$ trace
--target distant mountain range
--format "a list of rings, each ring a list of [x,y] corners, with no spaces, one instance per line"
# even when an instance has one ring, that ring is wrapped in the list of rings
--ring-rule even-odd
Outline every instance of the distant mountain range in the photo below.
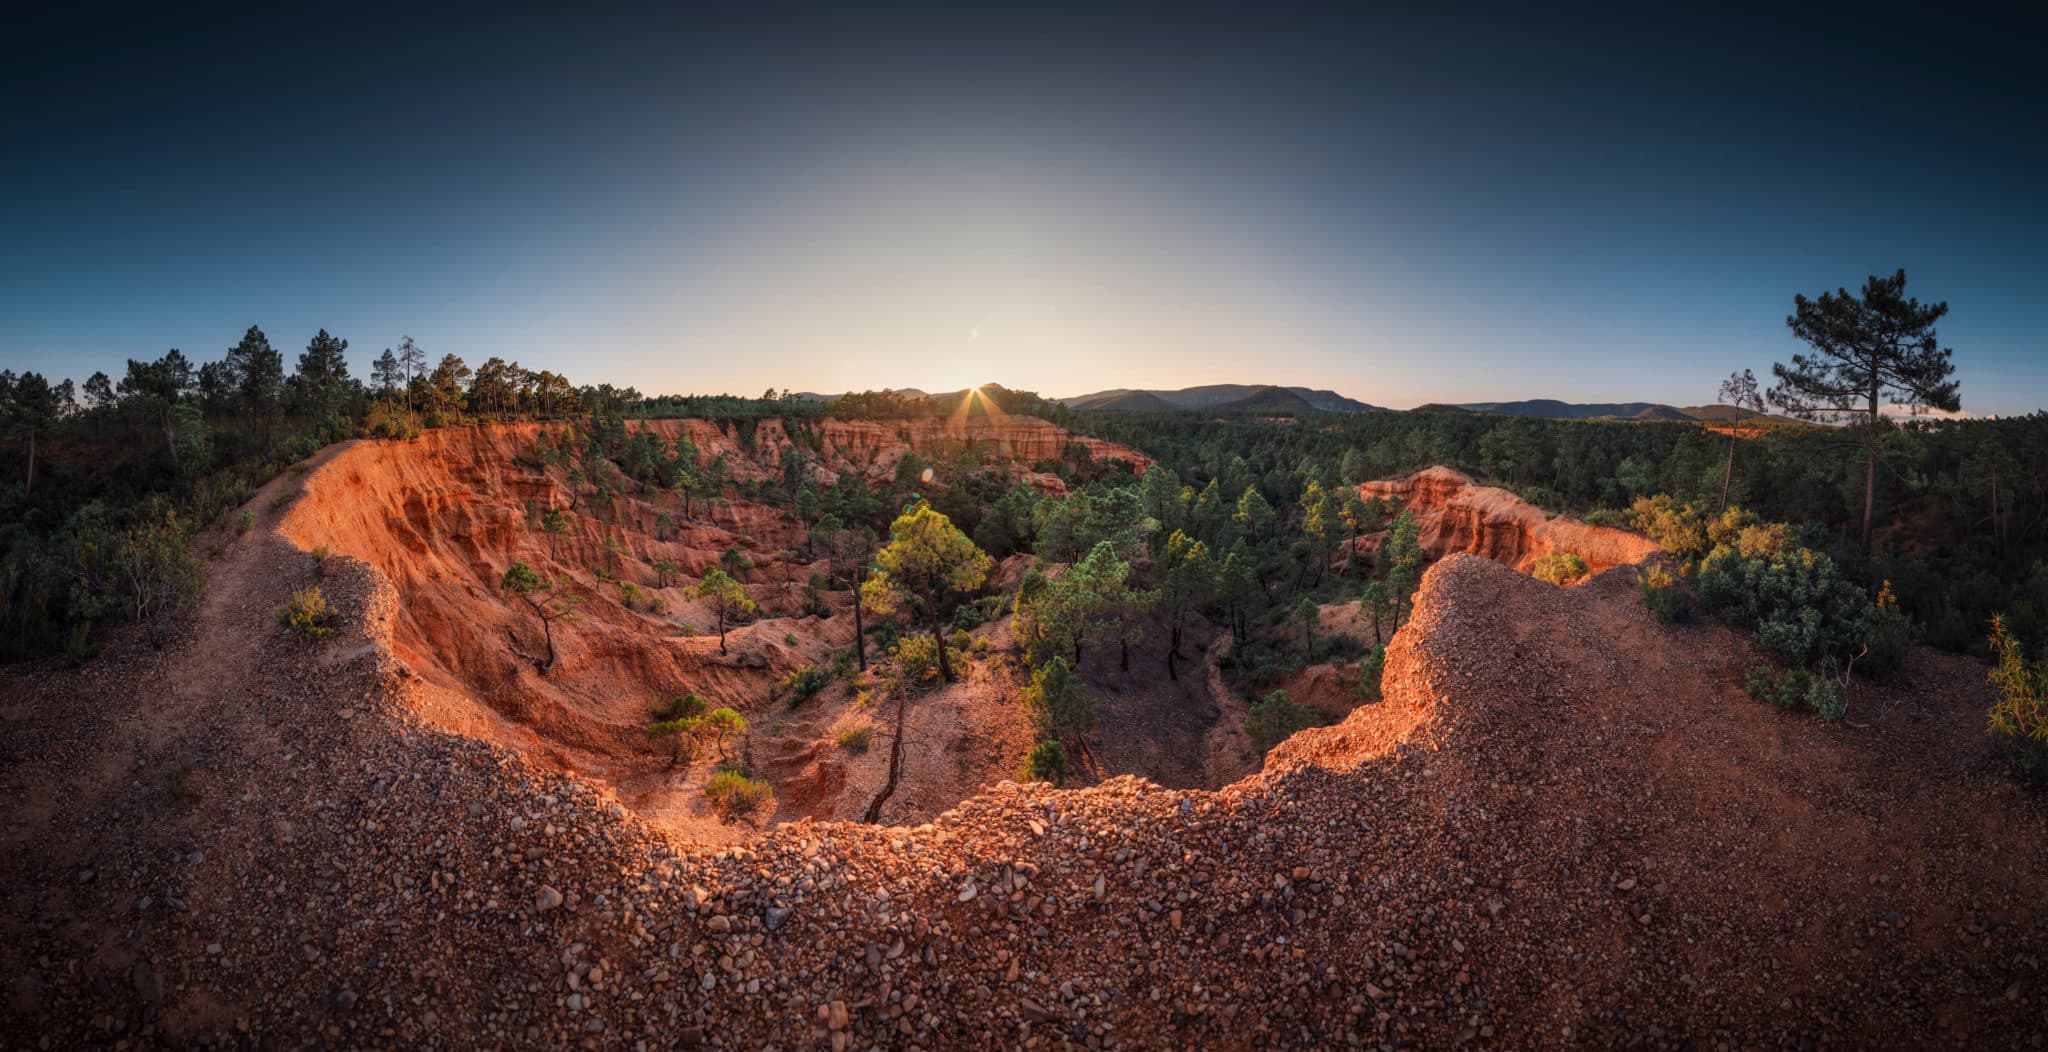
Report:
[[[1253,413],[1269,416],[1289,416],[1315,412],[1340,413],[1387,412],[1391,410],[1321,389],[1267,385],[1220,384],[1174,389],[1113,389],[1053,400],[1074,409],[1093,412],[1165,412],[1189,410],[1222,413]],[[1572,403],[1554,399],[1531,399],[1515,401],[1460,403],[1432,403],[1416,407],[1415,411],[1446,411],[1547,419],[1699,422],[1716,423],[1760,417],[1772,422],[1799,422],[1779,414],[1761,414],[1722,404],[1682,407],[1650,402]],[[958,400],[965,391],[933,393],[914,388],[899,388],[893,393],[911,399]],[[815,401],[831,401],[841,396],[802,392],[794,397]]]
[[[1351,413],[1388,411],[1381,407],[1372,405],[1326,390],[1268,385],[1218,384],[1172,390],[1156,389],[1114,389],[1055,400],[1075,409],[1102,412],[1150,412],[1180,410],[1201,410],[1221,412],[1256,412],[1271,415],[1287,415],[1311,412]]]
[[[1790,418],[1773,414],[1761,414],[1727,405],[1707,405],[1681,408],[1659,403],[1632,402],[1618,403],[1569,403],[1552,399],[1533,399],[1517,401],[1450,404],[1431,404],[1417,407],[1417,411],[1460,411],[1496,415],[1553,419],[1706,422],[1723,422],[1760,417],[1776,422],[1796,422]]]

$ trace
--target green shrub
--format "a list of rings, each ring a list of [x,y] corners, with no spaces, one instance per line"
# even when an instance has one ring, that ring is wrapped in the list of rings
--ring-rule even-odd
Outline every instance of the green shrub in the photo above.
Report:
[[[722,770],[713,774],[702,789],[720,815],[731,817],[750,813],[772,802],[774,798],[774,791],[767,781],[747,777],[736,770]]]
[[[889,651],[897,666],[899,677],[907,684],[913,685],[928,682],[937,678],[939,674],[938,653],[936,644],[931,637],[924,635],[913,635],[900,638]],[[956,653],[948,656],[957,662],[963,656]]]
[[[1053,655],[1034,670],[1030,684],[1020,693],[1020,704],[1033,720],[1041,735],[1081,741],[1095,729],[1097,714],[1094,698],[1061,656]]]
[[[1701,564],[1698,587],[1700,599],[1709,612],[1729,624],[1754,630],[1757,647],[1798,668],[1813,667],[1827,657],[1847,662],[1861,652],[1869,636],[1872,605],[1860,589],[1842,578],[1831,558],[1805,547],[1791,547],[1768,556],[1744,557],[1735,545],[1718,544]]]
[[[1262,751],[1267,750],[1298,731],[1321,723],[1320,715],[1313,709],[1294,702],[1284,690],[1276,690],[1250,706],[1250,714],[1242,727]]]
[[[238,535],[247,533],[253,526],[255,519],[253,511],[248,509],[244,509],[237,514],[234,520],[234,530]]]
[[[314,565],[315,570],[324,573],[327,561],[332,554],[327,545],[317,545],[308,552],[309,556]]]
[[[1683,620],[1688,610],[1683,591],[1677,578],[1663,562],[1654,562],[1638,571],[1637,584],[1647,606],[1660,621],[1669,622]]]
[[[1745,676],[1745,691],[1754,699],[1772,704],[1789,711],[1809,710],[1817,712],[1830,719],[1839,719],[1846,708],[1846,691],[1840,677],[1828,674],[1816,675],[1804,669],[1795,668],[1779,671],[1766,666],[1750,669]]]
[[[701,716],[707,712],[709,707],[705,699],[695,691],[689,691],[664,702],[657,702],[651,709],[653,719],[657,721],[666,721]]]
[[[335,614],[317,585],[293,593],[288,602],[276,611],[276,619],[280,625],[311,641],[318,641],[330,635]]]
[[[874,727],[873,722],[857,717],[847,717],[833,727],[834,738],[838,746],[856,754],[864,753],[870,748]]]
[[[1810,676],[1805,701],[1807,707],[1828,721],[1839,721],[1847,712],[1847,685],[1842,675],[1836,671],[1832,662],[1826,662],[1820,674]]]
[[[376,439],[406,440],[418,437],[421,428],[402,407],[380,403],[374,403],[367,409],[362,432],[365,437]]]
[[[1681,559],[1690,558],[1707,549],[1708,542],[1706,526],[1703,515],[1693,506],[1680,504],[1665,494],[1636,499],[1629,512],[1628,525],[1643,533],[1669,553]]]
[[[2022,775],[2034,780],[2048,781],[2048,662],[2029,662],[2021,644],[2008,632],[2003,615],[1993,616],[1989,641],[1995,659],[1989,677],[1999,692],[1988,714],[1988,724],[1998,749]]]
[[[1554,552],[1544,554],[1536,559],[1531,572],[1536,579],[1562,587],[1580,579],[1588,572],[1588,566],[1581,557],[1571,553]]]
[[[793,671],[781,681],[780,689],[788,695],[788,705],[796,707],[810,700],[833,680],[833,674],[825,669],[806,664]]]
[[[1064,779],[1071,767],[1067,751],[1062,743],[1052,738],[1038,743],[1027,756],[1023,772],[1023,780],[1049,782],[1058,787],[1063,785]]]
[[[1610,508],[1597,508],[1585,515],[1582,521],[1590,525],[1613,528],[1627,528],[1632,526],[1630,513]]]

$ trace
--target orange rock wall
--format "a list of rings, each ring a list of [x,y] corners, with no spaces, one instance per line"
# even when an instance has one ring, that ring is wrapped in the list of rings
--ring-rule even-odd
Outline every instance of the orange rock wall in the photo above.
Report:
[[[1528,573],[1537,558],[1552,551],[1576,554],[1588,564],[1589,576],[1619,565],[1632,565],[1659,551],[1656,545],[1643,536],[1624,530],[1594,526],[1569,518],[1551,516],[1504,489],[1481,486],[1462,473],[1439,465],[1402,478],[1364,483],[1358,487],[1362,500],[1394,499],[1413,513],[1421,526],[1420,542],[1433,560],[1457,552],[1470,552]]]

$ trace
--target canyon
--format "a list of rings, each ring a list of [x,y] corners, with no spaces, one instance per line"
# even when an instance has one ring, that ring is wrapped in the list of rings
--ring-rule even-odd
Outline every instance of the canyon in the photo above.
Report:
[[[8,818],[0,833],[8,1017],[54,1044],[442,1044],[892,1047],[1784,1046],[2014,1045],[2043,1031],[2041,887],[2048,875],[2048,815],[2006,779],[1977,763],[1987,685],[1968,659],[1915,650],[1902,681],[1861,694],[1851,721],[1831,725],[1783,714],[1741,696],[1740,673],[1757,660],[1743,635],[1714,624],[1662,624],[1642,606],[1627,566],[1643,539],[1588,533],[1435,469],[1373,490],[1415,510],[1435,559],[1388,654],[1383,698],[1292,737],[1216,785],[1170,786],[1128,773],[1066,791],[963,769],[940,731],[921,750],[968,777],[875,824],[844,820],[871,802],[878,769],[799,749],[780,759],[790,819],[737,830],[691,812],[640,734],[650,696],[688,684],[759,712],[777,675],[836,646],[844,614],[771,617],[733,632],[737,659],[665,620],[702,617],[679,596],[667,615],[590,602],[547,678],[513,656],[507,635],[533,632],[494,585],[511,560],[544,558],[523,503],[563,499],[560,478],[518,462],[532,434],[511,426],[437,431],[413,443],[333,446],[252,496],[250,531],[225,539],[203,604],[158,651],[136,633],[82,668],[0,671]],[[775,609],[789,540],[773,510],[736,499],[659,538],[640,498],[626,494],[558,541],[557,570],[595,593],[664,554],[699,572],[738,538],[769,568],[747,591]],[[339,612],[333,637],[315,647],[280,633],[271,614],[291,592],[318,582]],[[1514,570],[1559,549],[1607,570],[1560,589]],[[819,469],[872,471],[896,449],[849,436]],[[964,697],[956,723],[987,715]]]

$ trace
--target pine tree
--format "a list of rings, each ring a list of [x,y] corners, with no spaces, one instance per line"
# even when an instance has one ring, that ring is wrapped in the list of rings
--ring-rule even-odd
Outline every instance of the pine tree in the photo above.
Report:
[[[982,586],[993,562],[945,516],[920,499],[892,523],[890,541],[876,556],[878,571],[862,585],[865,599],[876,612],[886,615],[913,602],[923,606],[937,651],[941,675],[948,682],[954,678],[947,655],[939,606],[944,591],[967,592]]]
[[[284,377],[283,357],[270,343],[260,328],[252,325],[238,344],[228,350],[224,362],[229,380],[243,409],[261,422],[263,448],[269,449],[273,424],[280,406]]]
[[[1952,350],[1940,346],[1934,324],[1949,312],[1946,302],[1925,305],[1905,296],[1906,275],[1902,269],[1887,279],[1872,275],[1857,296],[1842,288],[1812,300],[1796,294],[1794,313],[1786,319],[1789,329],[1817,353],[1793,355],[1790,365],[1775,363],[1772,370],[1778,382],[1769,393],[1770,402],[1804,419],[1848,420],[1865,453],[1865,487],[1860,544],[1868,551],[1873,537],[1878,458],[1885,426],[1880,403],[1954,411],[1960,409],[1959,384],[1953,380]]]
[[[295,377],[301,398],[316,415],[323,416],[332,411],[350,381],[345,353],[348,341],[335,338],[322,329],[310,341],[305,351],[298,358]]]

